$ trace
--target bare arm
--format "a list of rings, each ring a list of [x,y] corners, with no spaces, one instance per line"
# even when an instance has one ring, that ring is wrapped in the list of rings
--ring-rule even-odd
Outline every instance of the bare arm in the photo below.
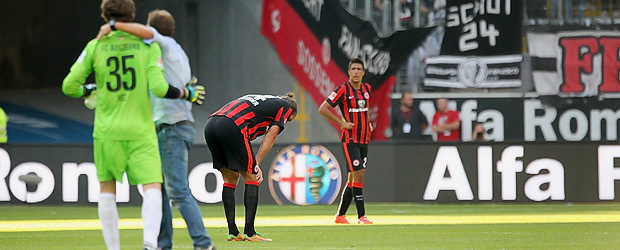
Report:
[[[265,156],[270,150],[275,142],[275,141],[280,129],[279,126],[271,126],[264,136],[256,156],[257,165],[259,165],[264,158]]]
[[[459,128],[460,126],[460,121],[455,121],[455,122],[439,125],[434,125],[432,126],[432,130],[436,132],[442,132],[454,130]]]
[[[374,131],[374,126],[373,126],[371,121],[370,118],[370,112],[371,111],[367,112],[367,119],[369,127],[369,131],[372,132]]]
[[[444,130],[442,125],[433,125],[432,128],[433,131],[439,133],[446,131]]]
[[[258,170],[256,175],[256,179],[260,184],[263,180],[262,171],[259,166],[261,162],[264,158],[266,154],[270,151],[275,141],[280,129],[279,126],[271,126],[264,136],[256,156],[256,168],[258,168]]]
[[[454,121],[456,122],[448,123],[443,125],[444,127],[444,131],[450,130],[454,130],[459,129],[460,125],[460,121]]]
[[[353,128],[354,124],[350,122],[345,122],[330,111],[332,108],[325,100],[320,106],[319,108],[319,112],[329,120],[337,124],[341,127],[346,129],[350,129]]]
[[[144,39],[151,39],[154,35],[151,29],[146,26],[139,23],[125,22],[118,22],[118,20],[115,24],[116,29],[119,30],[124,31]],[[110,24],[105,24],[100,27],[100,30],[96,38],[99,39],[110,32],[111,32]]]

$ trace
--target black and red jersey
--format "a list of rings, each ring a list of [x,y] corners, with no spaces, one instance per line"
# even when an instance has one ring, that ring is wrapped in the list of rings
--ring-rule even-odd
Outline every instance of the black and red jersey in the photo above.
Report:
[[[223,116],[232,119],[241,131],[249,140],[253,140],[267,132],[269,127],[275,125],[279,127],[279,134],[284,130],[284,125],[293,112],[293,108],[287,101],[280,97],[271,95],[250,94],[241,97],[228,103],[210,116]]]
[[[342,114],[346,121],[349,122],[354,123],[354,127],[350,130],[343,129],[340,138],[342,142],[349,143],[353,143],[368,144],[370,141],[370,125],[368,108],[369,110],[369,101],[371,90],[371,86],[367,83],[362,83],[360,89],[356,89],[348,82],[345,83],[337,87],[326,100],[327,103],[333,107],[339,106]]]

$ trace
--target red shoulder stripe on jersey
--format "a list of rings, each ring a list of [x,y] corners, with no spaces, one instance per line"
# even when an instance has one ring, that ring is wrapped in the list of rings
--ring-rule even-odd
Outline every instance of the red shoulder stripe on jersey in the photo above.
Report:
[[[219,115],[223,115],[229,110],[235,106],[241,101],[238,100],[236,100],[224,106],[214,113],[214,114]]]
[[[338,85],[331,95],[335,94],[335,95],[332,101],[329,97],[326,99],[331,106],[334,107],[338,104],[343,102],[347,99],[340,100],[344,97],[342,85],[339,86]]]
[[[255,115],[253,111],[248,113],[247,113],[242,116],[238,118],[234,121],[237,126],[238,126],[244,122],[254,117],[255,117]],[[247,104],[245,103],[243,104],[246,104],[247,107]],[[243,105],[239,105],[242,106],[244,106]]]
[[[285,114],[283,118],[285,121],[288,120],[288,119],[290,116],[293,110],[292,108],[289,108],[287,112]]]
[[[345,83],[345,87],[343,99],[342,103],[343,105],[342,106],[343,110],[341,110],[342,112],[342,114],[347,122],[353,122],[350,116],[349,110],[350,106],[348,97],[350,94],[350,85]]]
[[[243,103],[239,105],[236,108],[229,112],[223,111],[226,113],[225,115],[230,118],[232,118],[240,112],[245,109],[249,107],[248,103]]]
[[[281,107],[278,111],[275,117],[274,121],[279,121],[283,118],[281,117],[283,112],[284,107]]]
[[[239,100],[235,100],[225,105],[213,113],[212,116],[215,115],[223,115],[229,110],[235,106],[236,106],[238,102],[239,104]]]

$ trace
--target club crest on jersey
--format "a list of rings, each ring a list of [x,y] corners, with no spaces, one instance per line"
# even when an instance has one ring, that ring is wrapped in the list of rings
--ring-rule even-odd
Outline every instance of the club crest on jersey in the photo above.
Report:
[[[357,103],[358,108],[364,108],[366,105],[366,100],[358,100]]]
[[[288,204],[306,205],[317,204],[331,204],[336,198],[341,185],[341,171],[337,160],[331,152],[325,147],[318,145],[291,145],[280,151],[271,166],[269,173],[269,188],[272,196],[279,205]]]
[[[364,93],[364,97],[365,99],[369,99],[369,93],[365,92],[367,93]]]
[[[353,161],[353,165],[357,167],[358,165],[359,167],[360,161],[356,159]]]

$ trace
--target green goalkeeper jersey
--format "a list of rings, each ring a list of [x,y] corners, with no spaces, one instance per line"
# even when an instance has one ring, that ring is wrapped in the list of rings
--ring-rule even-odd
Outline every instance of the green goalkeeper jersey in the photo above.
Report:
[[[140,38],[121,31],[113,31],[99,40],[93,39],[87,45],[71,68],[69,73],[63,81],[62,89],[64,94],[76,98],[82,97],[83,93],[82,85],[94,70],[97,88],[97,101],[96,105],[93,138],[108,140],[143,140],[156,136],[152,116],[149,89],[158,97],[164,97],[169,87],[163,76],[163,67],[159,45],[155,43],[149,45],[144,43]]]

